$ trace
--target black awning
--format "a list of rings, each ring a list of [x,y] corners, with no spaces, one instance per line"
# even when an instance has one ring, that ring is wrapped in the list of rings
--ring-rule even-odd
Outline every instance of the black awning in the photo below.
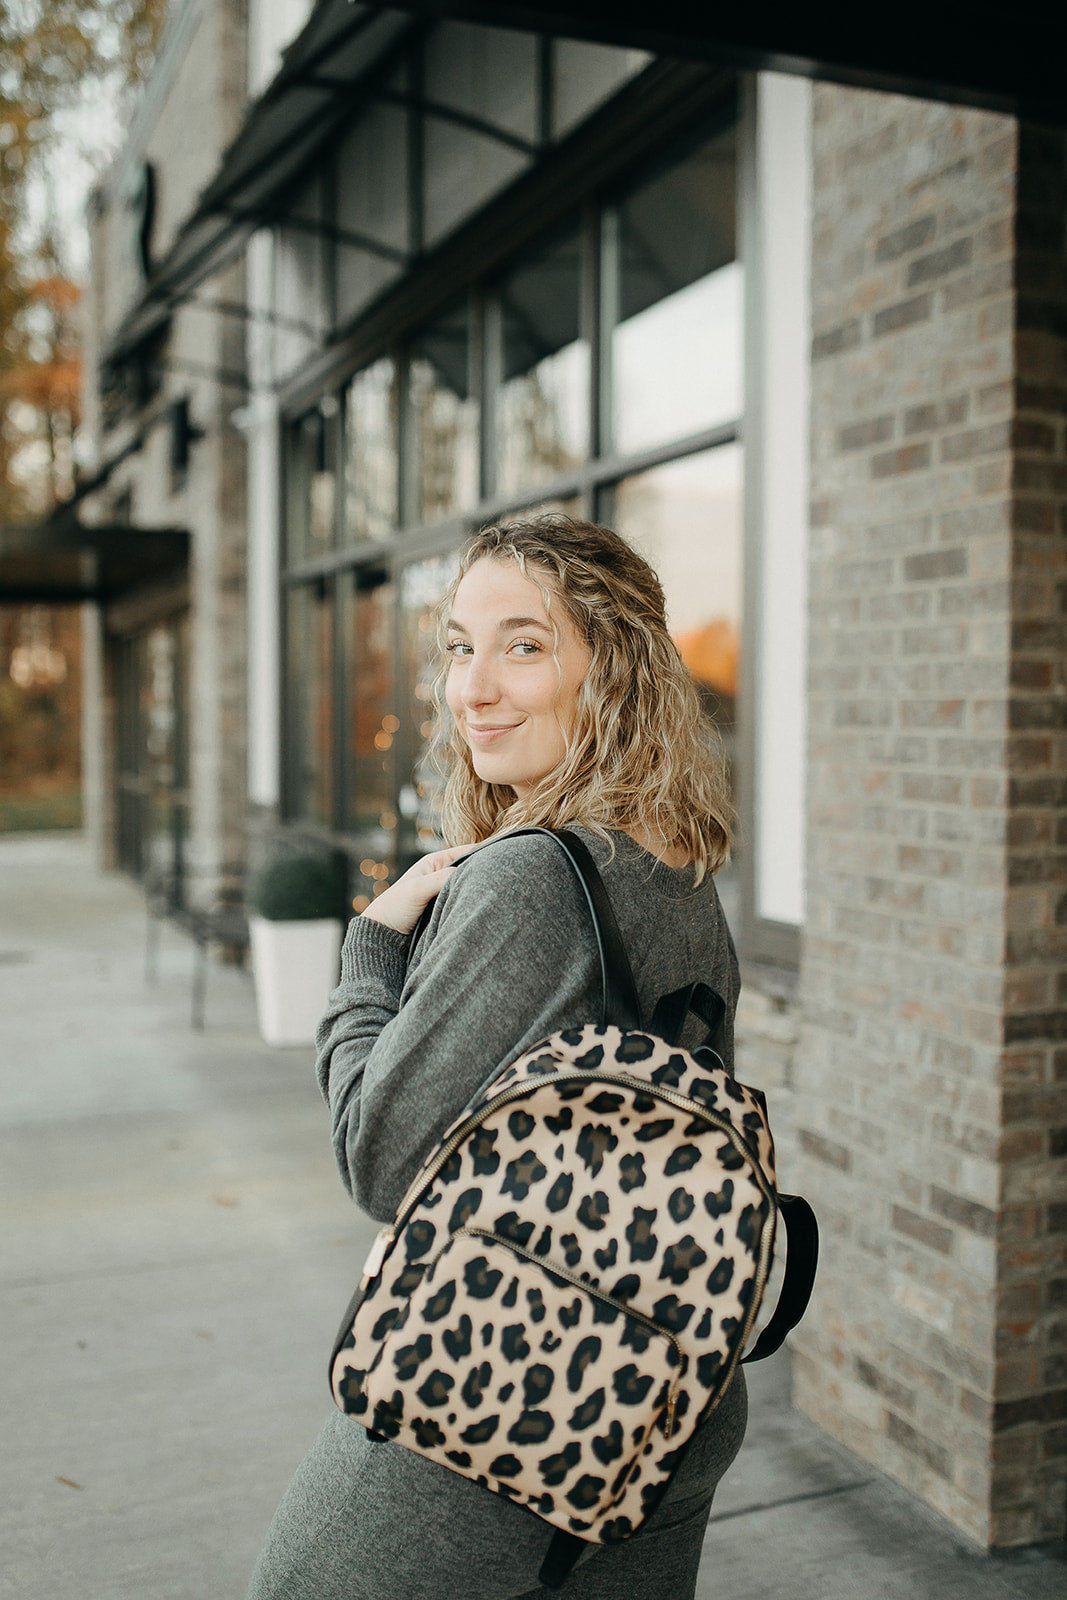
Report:
[[[110,340],[104,359],[117,360],[137,347],[167,315],[172,305],[241,253],[253,231],[270,220],[287,190],[341,121],[350,115],[362,80],[415,24],[411,15],[374,5],[353,4],[353,0],[320,0],[304,29],[286,51],[281,70],[262,96],[251,105],[239,134],[221,156],[218,170],[164,257],[155,266],[145,295]]]
[[[644,49],[660,55],[698,58],[747,70],[781,71],[866,88],[992,109],[1062,126],[1067,120],[1064,73],[1067,62],[1067,10],[1059,0],[899,0],[875,13],[848,0],[819,4],[724,4],[715,0],[391,0],[397,9],[428,18],[464,18],[478,23]]]
[[[306,25],[286,52],[277,77],[248,111],[241,131],[221,157],[219,169],[153,274],[145,293],[109,342],[104,359],[121,360],[138,347],[180,301],[243,250],[252,231],[279,216],[295,180],[350,112],[362,86],[405,34],[422,20],[447,17],[646,50],[669,57],[697,59],[749,70],[778,70],[862,87],[976,106],[1061,125],[1067,123],[1067,94],[1062,83],[1067,52],[1067,9],[1048,0],[949,0],[899,0],[878,19],[851,0],[848,4],[727,6],[710,0],[495,0],[394,0],[390,7],[347,0],[319,0]]]
[[[189,537],[185,529],[144,529],[127,526],[82,527],[69,515],[36,526],[0,527],[0,604],[52,604],[111,599],[154,580],[184,572],[188,561]]]

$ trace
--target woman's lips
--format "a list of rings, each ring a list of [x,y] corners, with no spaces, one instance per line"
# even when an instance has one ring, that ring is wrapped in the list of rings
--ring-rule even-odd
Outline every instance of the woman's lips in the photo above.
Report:
[[[471,743],[482,747],[489,746],[500,740],[515,729],[520,724],[492,726],[488,725],[477,727],[467,724],[466,730],[467,736]]]

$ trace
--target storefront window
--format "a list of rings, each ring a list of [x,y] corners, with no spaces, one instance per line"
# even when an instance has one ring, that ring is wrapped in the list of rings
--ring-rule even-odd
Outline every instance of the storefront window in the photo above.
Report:
[[[394,797],[395,743],[400,727],[394,690],[393,663],[393,625],[394,591],[381,569],[360,569],[347,577],[346,677],[349,708],[347,829],[364,839],[372,861],[391,861],[397,822]]]
[[[466,305],[460,305],[422,330],[412,344],[409,369],[411,436],[408,466],[413,520],[422,524],[435,522],[479,503],[479,443],[478,406],[469,388],[469,337]]]
[[[730,748],[735,727],[742,592],[742,450],[738,444],[687,456],[622,481],[616,489],[616,521],[619,531],[641,551],[657,571],[664,588],[670,631],[701,692],[701,697]]]
[[[404,748],[405,776],[399,791],[402,864],[415,859],[420,854],[440,846],[436,801],[439,778],[428,762],[428,743],[432,735],[434,711],[433,686],[437,668],[435,628],[435,609],[458,572],[458,553],[454,553],[411,564],[404,570],[401,587],[401,645],[403,669],[402,701],[408,718]]]
[[[395,362],[385,357],[359,373],[349,383],[345,397],[345,535],[348,542],[385,539],[395,531],[398,517],[398,388]]]
[[[286,465],[287,499],[287,542],[289,558],[295,562],[319,555],[333,547],[335,535],[336,509],[336,450],[335,427],[337,404],[331,396],[298,420],[289,431]]]
[[[286,621],[289,746],[289,809],[294,816],[326,825],[334,822],[335,704],[333,682],[334,636],[333,585],[322,582],[296,585],[289,590]]]
[[[742,408],[742,271],[735,258],[735,142],[732,128],[626,196],[606,220],[610,240],[617,243],[617,320],[612,339],[614,448],[619,454],[643,449],[739,418]]]
[[[381,352],[346,380],[337,416],[329,414],[341,373],[327,382],[325,402],[290,424],[288,552],[291,590],[288,741],[294,773],[291,814],[331,821],[353,859],[353,899],[368,903],[395,873],[440,843],[439,776],[431,767],[435,607],[453,578],[464,534],[487,521],[553,510],[603,516],[645,551],[664,581],[672,631],[733,760],[741,605],[742,273],[735,256],[735,130],[722,130],[722,93],[708,85],[708,122],[670,152],[587,183],[561,206],[538,201],[538,236],[502,257],[501,213],[488,213],[482,250],[475,212],[501,186],[538,159],[538,143],[612,95],[645,63],[640,54],[510,34],[452,21],[431,29],[385,83],[384,105],[406,91],[404,142],[381,154],[381,168],[419,186],[405,234],[383,181],[336,170],[346,194],[370,196],[347,211],[337,260],[377,244],[398,272],[411,272],[411,295],[378,297],[374,317],[352,329],[352,343]],[[444,253],[420,315],[415,291],[427,249],[462,220],[471,247]],[[319,614],[334,590],[301,584],[300,564],[319,558],[318,571],[335,566],[338,665],[332,628]],[[339,686],[337,760],[330,762],[331,669]],[[377,124],[383,140],[399,140],[393,115]],[[353,134],[342,150],[378,157]],[[410,267],[396,264],[400,246],[413,252]],[[334,499],[340,501],[340,536],[334,530]]]
[[[580,334],[581,243],[576,228],[543,250],[525,257],[499,286],[498,297],[503,381],[497,403],[498,492],[508,495],[565,475],[587,457],[589,444],[590,358],[588,343]]]

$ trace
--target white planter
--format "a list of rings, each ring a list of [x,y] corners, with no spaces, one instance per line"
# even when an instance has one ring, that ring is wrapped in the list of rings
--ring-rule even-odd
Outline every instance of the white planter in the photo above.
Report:
[[[253,970],[259,1028],[264,1040],[270,1045],[301,1045],[313,1043],[316,1027],[323,1014],[330,991],[338,983],[342,925],[334,918],[304,921],[279,922],[252,915],[249,924]]]

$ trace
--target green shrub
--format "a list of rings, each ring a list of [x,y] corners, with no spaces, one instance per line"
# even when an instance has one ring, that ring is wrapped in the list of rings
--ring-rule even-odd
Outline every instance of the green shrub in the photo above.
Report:
[[[299,921],[339,917],[341,898],[340,877],[328,858],[318,855],[295,855],[278,857],[266,865],[254,879],[249,897],[253,912],[270,921]]]

